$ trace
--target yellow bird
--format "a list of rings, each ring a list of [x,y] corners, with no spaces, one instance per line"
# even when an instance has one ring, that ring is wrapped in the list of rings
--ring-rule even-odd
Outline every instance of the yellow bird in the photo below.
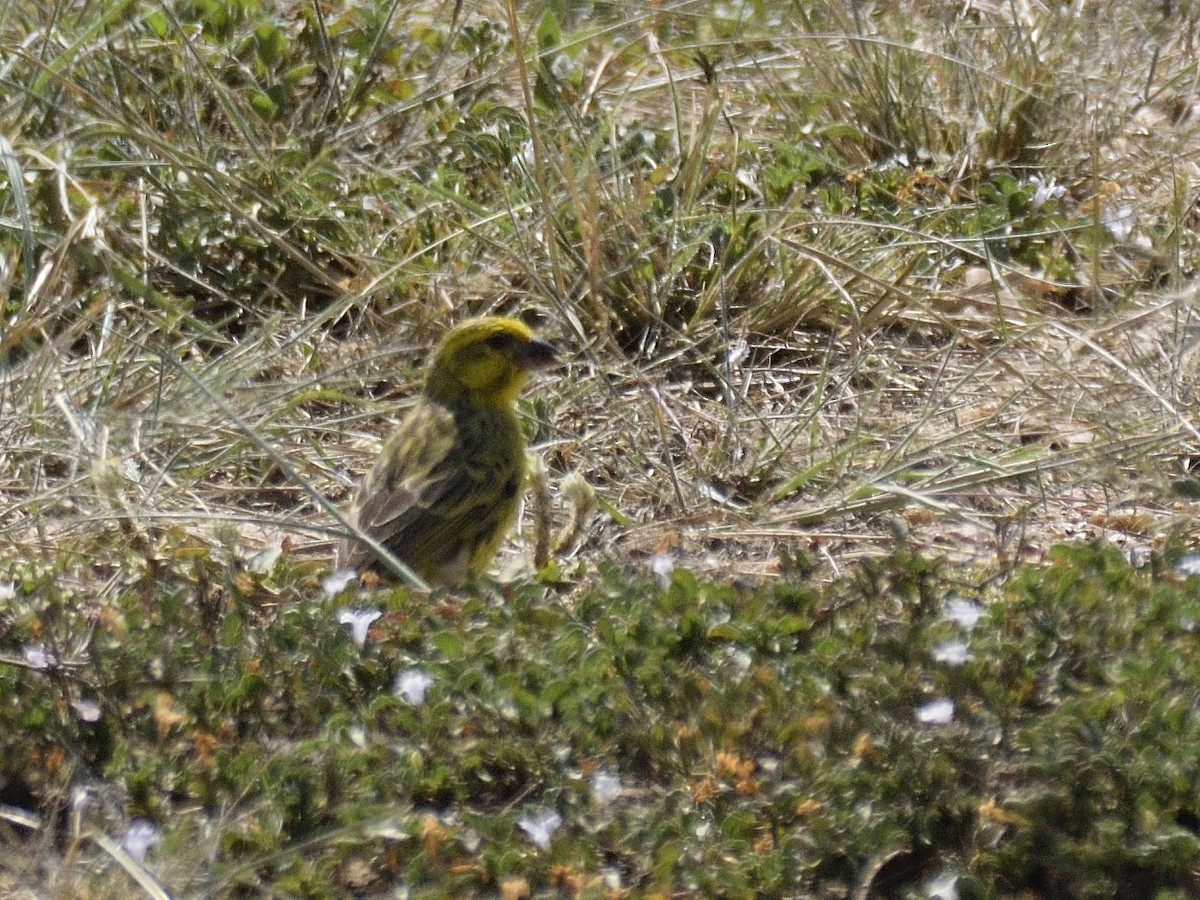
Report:
[[[524,323],[509,317],[491,316],[467,320],[452,328],[434,351],[418,401],[386,442],[373,470],[362,482],[349,519],[429,583],[452,586],[485,570],[514,523],[526,473],[526,443],[514,404],[530,373],[557,361],[555,346],[536,337]],[[383,568],[370,547],[350,537],[337,548],[337,568]]]

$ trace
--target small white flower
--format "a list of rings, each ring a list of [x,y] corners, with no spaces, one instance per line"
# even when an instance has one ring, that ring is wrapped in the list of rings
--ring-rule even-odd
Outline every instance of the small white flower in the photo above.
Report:
[[[1178,559],[1175,566],[1176,572],[1186,577],[1187,576],[1200,574],[1200,553],[1186,553]]]
[[[953,666],[961,665],[971,658],[967,643],[959,640],[951,640],[942,642],[934,646],[933,651],[934,660]]]
[[[1029,202],[1031,210],[1037,211],[1049,200],[1061,198],[1066,192],[1064,186],[1057,185],[1054,178],[1050,178],[1048,182],[1037,175],[1029,176],[1029,182],[1035,186],[1035,192]]]
[[[744,677],[749,673],[754,659],[751,653],[741,648],[731,648],[727,654],[727,658],[732,667],[737,674],[739,678]]]
[[[542,808],[530,812],[517,821],[517,825],[523,830],[532,842],[542,850],[548,849],[553,835],[562,824],[562,818],[554,809]]]
[[[755,196],[762,196],[758,186],[757,175],[755,169],[745,168],[738,168],[735,172],[735,177],[739,184],[746,188],[748,192]]]
[[[946,698],[940,698],[916,707],[916,720],[923,724],[947,724],[953,719],[954,711],[954,702]]]
[[[668,553],[660,551],[651,555],[648,561],[649,570],[655,577],[661,588],[665,589],[669,586],[675,565],[674,557]]]
[[[980,605],[971,601],[960,598],[953,598],[946,603],[944,610],[944,614],[946,618],[968,631],[972,630],[984,614],[984,608]]]
[[[82,721],[88,723],[93,723],[97,721],[101,718],[102,711],[100,706],[96,702],[89,700],[78,700],[72,701],[71,705],[77,716]]]
[[[15,586],[14,582],[10,581],[0,582],[0,601],[5,601],[15,599],[16,595]]]
[[[91,797],[94,791],[91,787],[84,785],[79,785],[72,790],[71,801],[71,806],[76,813],[82,814],[90,803]]]
[[[463,848],[470,854],[476,853],[482,844],[482,836],[477,832],[469,828],[465,828],[459,834],[458,839]]]
[[[342,568],[325,577],[322,581],[322,588],[325,593],[330,596],[338,594],[357,578],[357,572],[352,568]]]
[[[397,675],[394,684],[394,692],[409,705],[418,706],[423,704],[426,690],[433,684],[434,680],[429,674],[419,668],[410,668]]]
[[[593,773],[590,783],[593,800],[600,806],[604,806],[615,800],[620,796],[622,789],[620,777],[603,769],[598,769]]]
[[[923,888],[925,897],[929,900],[958,900],[959,894],[957,884],[959,876],[955,873],[946,871],[932,878],[924,884]]]
[[[57,662],[55,655],[41,644],[32,644],[23,646],[22,651],[25,661],[29,664],[31,668],[42,670],[49,668]]]
[[[246,561],[246,569],[251,573],[263,575],[270,573],[279,559],[282,555],[282,546],[275,544],[266,547],[252,554]]]
[[[1136,215],[1131,206],[1122,206],[1116,209],[1106,208],[1102,213],[1102,223],[1116,241],[1121,242],[1126,241],[1132,233],[1137,223]]]
[[[138,818],[131,821],[121,840],[121,845],[131,857],[140,863],[144,861],[147,852],[158,845],[161,839],[158,829],[148,820],[143,818]]]
[[[1130,546],[1127,550],[1127,557],[1131,567],[1139,569],[1145,568],[1150,563],[1152,556],[1150,548],[1142,546]]]
[[[337,611],[338,623],[350,626],[353,642],[360,648],[364,646],[371,624],[382,616],[382,611],[376,608],[361,609],[341,608]]]

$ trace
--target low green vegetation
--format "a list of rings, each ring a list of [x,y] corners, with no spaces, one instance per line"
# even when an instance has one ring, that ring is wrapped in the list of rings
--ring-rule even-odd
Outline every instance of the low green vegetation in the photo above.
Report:
[[[3,776],[59,803],[63,814],[34,845],[81,840],[68,823],[72,789],[94,790],[82,813],[88,829],[121,826],[104,798],[117,785],[127,815],[147,818],[162,832],[151,854],[164,886],[183,896],[343,896],[351,895],[516,896],[842,896],[855,889],[913,897],[938,878],[957,877],[960,896],[1036,895],[1181,897],[1195,895],[1200,854],[1195,687],[1200,675],[1198,584],[1167,571],[1135,570],[1111,547],[1057,549],[1052,563],[999,584],[968,584],[920,556],[900,548],[824,588],[812,584],[801,560],[773,586],[713,583],[682,569],[657,578],[610,566],[588,588],[536,582],[427,599],[400,591],[330,596],[285,560],[261,576],[243,573],[231,581],[205,556],[126,584],[103,602],[90,602],[61,587],[63,572],[27,572],[14,587],[5,643],[42,646],[49,662],[1,666]],[[126,873],[88,846],[89,867],[58,873],[59,885],[116,890]],[[362,648],[337,616],[345,604],[379,604]],[[95,722],[80,713],[85,702],[99,707]]]

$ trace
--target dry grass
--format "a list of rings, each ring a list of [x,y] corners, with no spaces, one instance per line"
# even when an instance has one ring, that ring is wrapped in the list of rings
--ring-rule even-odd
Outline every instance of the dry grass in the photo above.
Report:
[[[1190,26],[1133,2],[1103,17],[1093,5],[877,5],[855,18],[839,6],[776,14],[786,27],[686,3],[559,35],[533,69],[514,67],[512,54],[466,54],[453,42],[484,19],[431,8],[427,34],[408,21],[357,75],[410,96],[398,106],[301,74],[279,119],[262,122],[254,86],[273,80],[270,71],[236,71],[218,41],[189,39],[183,22],[166,17],[160,41],[129,18],[70,41],[30,7],[8,12],[11,145],[6,278],[11,297],[5,333],[3,530],[14,557],[74,546],[82,559],[96,530],[156,531],[168,524],[254,545],[266,529],[314,534],[333,526],[316,498],[342,499],[410,382],[413,364],[448,321],[470,311],[523,310],[579,355],[543,399],[552,472],[581,471],[633,526],[599,522],[592,546],[620,557],[666,543],[728,545],[768,569],[775,544],[810,540],[821,521],[872,544],[899,506],[931,541],[954,519],[1001,531],[1017,520],[1035,545],[1062,535],[1087,495],[1089,517],[1146,504],[1168,524],[1170,458],[1186,459],[1191,436],[1181,362],[1192,311],[1187,297],[1161,293],[1190,275],[1191,135]],[[947,232],[946,221],[967,221],[988,173],[999,169],[1063,184],[1063,219],[1044,240],[1045,271],[997,256],[985,235]],[[768,180],[804,177],[774,148],[802,144],[824,172],[812,184],[873,185],[853,216],[815,205],[814,188],[777,190]],[[529,115],[558,123],[510,162],[502,155]],[[1124,206],[1137,230],[1113,242],[1097,221]],[[475,190],[437,175],[459,155]],[[113,55],[118,94],[104,95],[102,52]],[[156,80],[170,92],[153,99],[129,88]],[[336,25],[379,35],[344,10]],[[632,156],[628,136],[641,129],[651,143]],[[1000,549],[991,539],[973,542],[985,558]]]

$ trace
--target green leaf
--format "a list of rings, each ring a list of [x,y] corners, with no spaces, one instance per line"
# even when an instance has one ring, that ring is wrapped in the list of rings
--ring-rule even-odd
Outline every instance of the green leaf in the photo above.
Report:
[[[160,11],[157,10],[148,14],[144,20],[145,24],[157,38],[162,39],[166,37],[169,27],[169,23],[167,17]]]
[[[269,122],[275,120],[278,114],[278,106],[266,92],[251,87],[249,93],[250,105],[260,117],[262,119]]]
[[[272,24],[264,23],[256,28],[254,33],[256,54],[259,60],[268,72],[272,72],[278,68],[284,57],[287,45],[286,37],[282,30]]]
[[[562,33],[560,24],[552,11],[547,10],[543,15],[538,25],[536,34],[539,51],[544,52],[557,48],[562,45]]]
[[[432,645],[448,660],[461,660],[466,656],[461,636],[453,632],[443,631],[434,636],[431,641]]]

